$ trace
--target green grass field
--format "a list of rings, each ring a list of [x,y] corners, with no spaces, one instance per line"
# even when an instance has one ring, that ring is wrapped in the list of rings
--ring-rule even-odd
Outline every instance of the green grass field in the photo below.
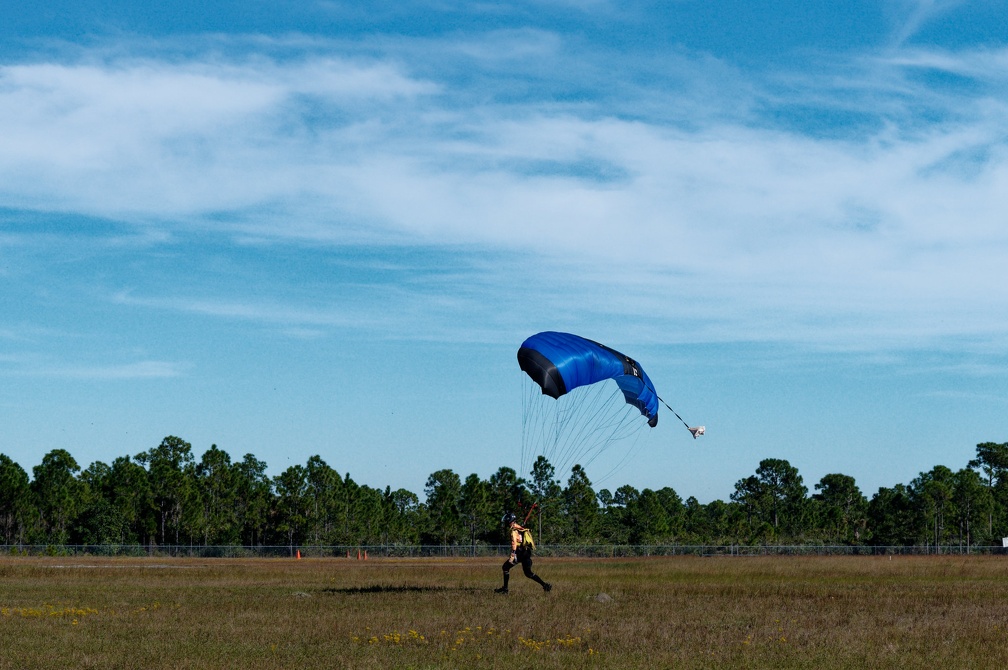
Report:
[[[483,559],[242,559],[199,559],[2,558],[0,566],[0,668],[51,667],[90,668],[639,668],[776,667],[829,668],[898,667],[995,667],[1008,665],[1008,558],[982,557],[813,557],[602,559],[540,559],[534,567],[556,587],[548,595],[515,570],[509,596],[492,593],[499,584],[499,561]]]

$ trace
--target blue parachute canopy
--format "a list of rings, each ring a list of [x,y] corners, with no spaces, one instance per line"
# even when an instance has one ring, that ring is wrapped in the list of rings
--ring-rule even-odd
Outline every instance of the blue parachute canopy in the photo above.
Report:
[[[578,387],[613,379],[622,391],[627,403],[637,407],[652,428],[657,425],[659,400],[655,388],[641,366],[631,358],[602,344],[573,334],[547,331],[532,336],[525,340],[518,351],[517,356],[520,367],[542,390],[543,394],[558,398]]]

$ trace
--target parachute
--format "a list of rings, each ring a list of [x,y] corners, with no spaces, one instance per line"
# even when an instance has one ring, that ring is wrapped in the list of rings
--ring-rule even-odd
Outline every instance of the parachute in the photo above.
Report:
[[[542,454],[560,474],[576,463],[586,467],[615,442],[641,437],[645,425],[653,429],[657,424],[659,403],[664,404],[686,427],[695,439],[705,433],[704,426],[690,427],[658,394],[653,384],[639,363],[625,354],[592,340],[573,334],[548,331],[531,336],[523,342],[517,353],[519,368],[527,375],[525,400],[523,406],[522,471],[526,473],[533,460]],[[631,455],[636,445],[631,445],[603,479],[614,473]]]
[[[639,434],[644,426],[655,427],[658,421],[658,396],[653,384],[638,362],[624,354],[592,340],[568,333],[542,332],[525,339],[516,355],[521,369],[530,380],[523,409],[522,467],[525,471],[532,460],[543,454],[561,474],[576,462],[586,467],[611,444]]]
[[[608,379],[613,379],[625,396],[626,402],[637,407],[648,420],[648,426],[656,427],[658,419],[658,398],[652,383],[638,363],[628,356],[596,342],[573,334],[553,332],[543,332],[528,338],[519,349],[517,356],[520,367],[534,381],[539,385],[543,393],[555,399],[580,386],[594,383]]]

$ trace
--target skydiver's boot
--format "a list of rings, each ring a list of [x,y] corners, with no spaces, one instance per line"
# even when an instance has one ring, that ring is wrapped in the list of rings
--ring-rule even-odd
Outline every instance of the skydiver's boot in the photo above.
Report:
[[[552,585],[542,580],[537,574],[532,574],[531,578],[542,586],[543,590],[547,592],[551,591]]]
[[[504,571],[503,578],[503,586],[499,588],[495,589],[495,593],[506,594],[508,593],[508,589],[509,573]]]

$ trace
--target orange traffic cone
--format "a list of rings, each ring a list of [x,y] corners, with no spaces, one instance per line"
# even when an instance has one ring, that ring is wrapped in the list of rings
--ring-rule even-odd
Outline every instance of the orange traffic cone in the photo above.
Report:
[[[301,554],[300,550],[297,550],[296,555],[296,559],[299,560],[301,559]]]
[[[367,550],[364,550],[364,560],[366,560],[368,559]]]
[[[357,560],[361,560],[361,553],[360,549],[358,549],[357,554]]]

